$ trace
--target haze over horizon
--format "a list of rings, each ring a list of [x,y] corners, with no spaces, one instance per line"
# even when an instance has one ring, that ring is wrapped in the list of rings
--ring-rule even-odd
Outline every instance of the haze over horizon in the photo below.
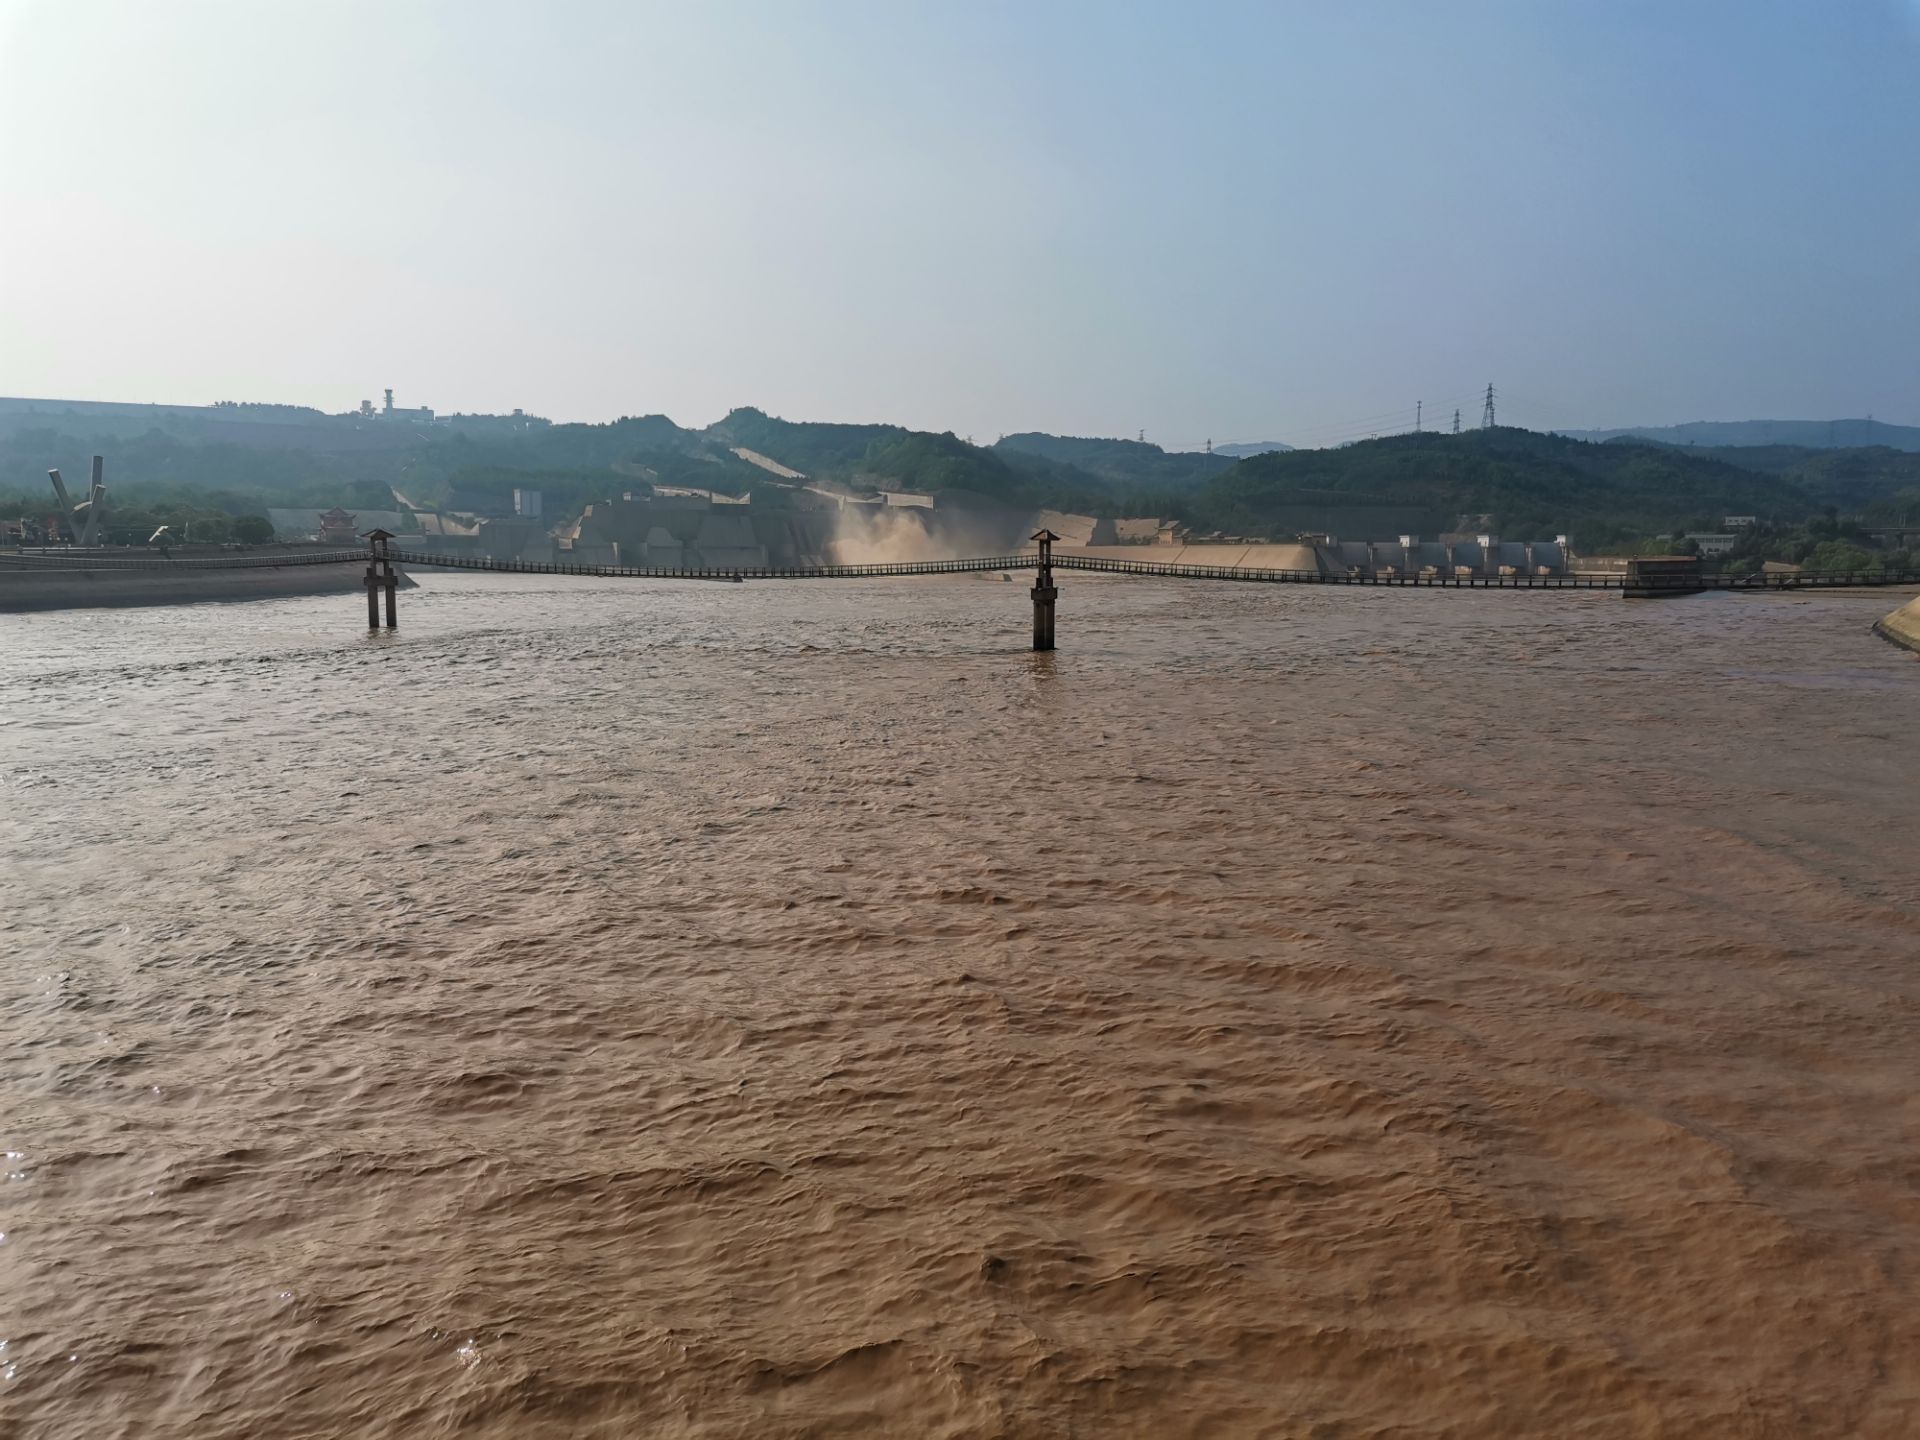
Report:
[[[1428,425],[1477,421],[1480,387],[1499,386],[1501,420],[1546,429],[1863,415],[1920,422],[1920,287],[1913,282],[1920,195],[1911,141],[1920,131],[1920,8],[1911,3],[1561,6],[971,6],[951,11],[843,4],[816,7],[472,4],[172,7],[0,0],[0,394],[181,403],[268,399],[344,411],[390,384],[401,403],[591,420],[656,411],[699,426],[744,403],[799,419],[887,420],[981,439],[1017,430],[1146,437],[1175,448],[1254,439],[1329,444],[1425,401]]]

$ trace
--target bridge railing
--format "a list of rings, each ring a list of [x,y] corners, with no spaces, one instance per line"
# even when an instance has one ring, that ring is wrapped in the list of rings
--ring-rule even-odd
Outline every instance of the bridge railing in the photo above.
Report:
[[[1220,566],[1200,566],[1054,553],[1053,563],[1056,568],[1177,578],[1263,582],[1429,588],[1522,589],[1624,589],[1631,583],[1627,574],[1608,572],[1494,575],[1468,574],[1390,574],[1373,571],[1332,571]],[[1684,579],[1649,578],[1639,582],[1655,589],[1771,590],[1816,587],[1872,587],[1920,585],[1920,570],[1872,571],[1849,570],[1737,575],[1713,574],[1688,576]]]
[[[1039,561],[1034,553],[947,560],[890,562],[850,565],[739,567],[661,567],[592,565],[506,560],[395,548],[388,553],[393,562],[421,568],[613,578],[687,579],[730,582],[751,579],[840,579],[1033,570]],[[1624,574],[1604,573],[1499,576],[1398,574],[1176,564],[1054,552],[1051,563],[1057,569],[1181,579],[1277,584],[1318,584],[1424,588],[1620,590],[1629,584]],[[224,555],[115,555],[46,548],[0,551],[0,569],[117,570],[248,569],[362,563],[368,558],[366,549]],[[1920,585],[1920,570],[1882,571],[1848,570],[1739,575],[1703,574],[1670,588],[1693,590],[1755,591]]]
[[[863,578],[1013,570],[1034,567],[1034,556],[1008,556],[936,561],[900,562],[853,565],[765,567],[661,567],[577,565],[556,562],[510,561],[394,549],[388,552],[394,562],[412,566],[528,574],[547,574],[615,578],[665,578],[733,581],[748,578]]]
[[[1813,587],[1882,587],[1920,584],[1920,570],[1878,571],[1801,571],[1788,574],[1766,574],[1743,576],[1716,575],[1703,577],[1703,583],[1710,589],[1787,589]]]
[[[1248,582],[1426,588],[1487,588],[1520,589],[1563,588],[1593,589],[1620,588],[1621,576],[1569,574],[1492,576],[1436,573],[1388,573],[1366,570],[1330,571],[1239,566],[1208,566],[1129,560],[1056,553],[1053,562],[1057,568],[1148,576]]]

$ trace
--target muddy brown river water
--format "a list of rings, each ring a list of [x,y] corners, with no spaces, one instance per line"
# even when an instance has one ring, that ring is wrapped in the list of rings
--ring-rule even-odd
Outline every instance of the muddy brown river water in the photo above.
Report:
[[[107,1437],[1908,1437],[1920,1430],[1920,661],[1867,634],[1889,595],[1719,596],[1636,604],[1601,594],[1377,592],[1155,583],[1063,576],[1058,654],[1025,653],[1026,579],[727,586],[425,576],[393,638],[359,630],[358,597],[0,619],[0,1436]]]

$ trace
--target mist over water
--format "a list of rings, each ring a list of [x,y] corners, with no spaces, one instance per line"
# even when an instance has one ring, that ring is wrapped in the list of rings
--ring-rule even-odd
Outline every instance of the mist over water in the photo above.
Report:
[[[851,565],[908,563],[1012,555],[1026,547],[1031,531],[1012,510],[995,509],[975,514],[927,508],[860,505],[846,505],[836,515],[827,555],[828,564]]]
[[[1056,655],[1028,654],[1025,584],[991,580],[711,586],[425,575],[392,637],[360,630],[357,598],[1,617],[0,726],[0,1434],[42,1437],[569,1436],[1908,1436],[1920,1421],[1920,1131],[1916,1130],[1920,662],[1866,634],[1890,596],[1709,596],[1637,606],[1606,595],[1233,587],[1066,577]]]

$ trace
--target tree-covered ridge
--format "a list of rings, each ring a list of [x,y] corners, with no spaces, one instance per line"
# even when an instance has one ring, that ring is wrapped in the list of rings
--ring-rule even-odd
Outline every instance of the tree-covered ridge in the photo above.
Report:
[[[1025,432],[1004,436],[992,447],[998,454],[1034,456],[1058,465],[1072,467],[1105,482],[1116,491],[1174,491],[1196,487],[1227,470],[1234,462],[1232,457],[1201,452],[1168,452],[1152,443],[1135,440],[1056,436],[1039,432]]]
[[[1689,447],[1688,453],[1718,459],[1735,466],[1780,476],[1827,504],[1848,510],[1870,507],[1895,491],[1920,489],[1920,453],[1880,446],[1852,449],[1829,449],[1782,445],[1759,447]]]
[[[755,451],[811,478],[839,478],[860,468],[874,445],[914,433],[896,425],[796,422],[776,418],[750,406],[736,409],[701,433],[707,439],[724,447],[740,447]]]
[[[1298,447],[1283,442],[1275,441],[1229,443],[1213,446],[1211,453],[1236,459],[1246,458],[1265,453],[1290,451]]]
[[[1579,532],[1588,543],[1656,533],[1700,514],[1756,513],[1800,517],[1817,508],[1799,485],[1675,448],[1647,444],[1593,443],[1504,427],[1452,435],[1431,433],[1399,435],[1328,450],[1271,453],[1246,459],[1191,497],[1167,497],[1168,505],[1196,528],[1268,535],[1278,514],[1316,505],[1392,507],[1458,517],[1488,517],[1492,525],[1510,536]]]
[[[1370,537],[1488,524],[1512,538],[1569,533],[1590,553],[1686,530],[1719,530],[1726,515],[1755,515],[1793,545],[1853,541],[1845,526],[1899,526],[1920,523],[1920,455],[1891,449],[1672,446],[1634,439],[1597,443],[1509,428],[1395,436],[1332,449],[1268,453],[1244,459],[1165,451],[1143,442],[1024,434],[982,448],[957,437],[890,425],[796,422],[741,408],[705,430],[686,429],[661,414],[499,435],[443,434],[398,427],[386,448],[317,450],[239,445],[168,433],[162,421],[140,434],[88,432],[83,418],[0,428],[0,518],[44,516],[51,507],[46,468],[83,478],[92,453],[104,454],[116,511],[131,525],[262,515],[268,506],[385,510],[414,505],[473,512],[505,510],[515,487],[540,490],[549,522],[560,523],[596,501],[655,485],[706,489],[780,506],[805,501],[793,484],[734,453],[743,448],[820,481],[860,490],[963,491],[1014,507],[1053,508],[1092,514],[1171,517],[1197,530],[1271,539],[1314,528]],[[1843,531],[1813,533],[1809,517],[1825,517]]]
[[[873,443],[852,479],[884,489],[912,490],[930,493],[962,492],[986,498],[1014,508],[1064,508],[1112,514],[1112,498],[1101,493],[1099,482],[1081,471],[1043,461],[1028,462],[1032,457],[1004,456],[991,449],[974,446],[948,433],[901,432],[898,436]]]
[[[1670,426],[1650,426],[1561,432],[1572,438],[1599,441],[1632,438],[1673,445],[1745,448],[1776,446],[1819,448],[1851,448],[1884,447],[1920,452],[1920,427],[1895,425],[1868,417],[1829,420],[1790,420],[1698,421]]]

